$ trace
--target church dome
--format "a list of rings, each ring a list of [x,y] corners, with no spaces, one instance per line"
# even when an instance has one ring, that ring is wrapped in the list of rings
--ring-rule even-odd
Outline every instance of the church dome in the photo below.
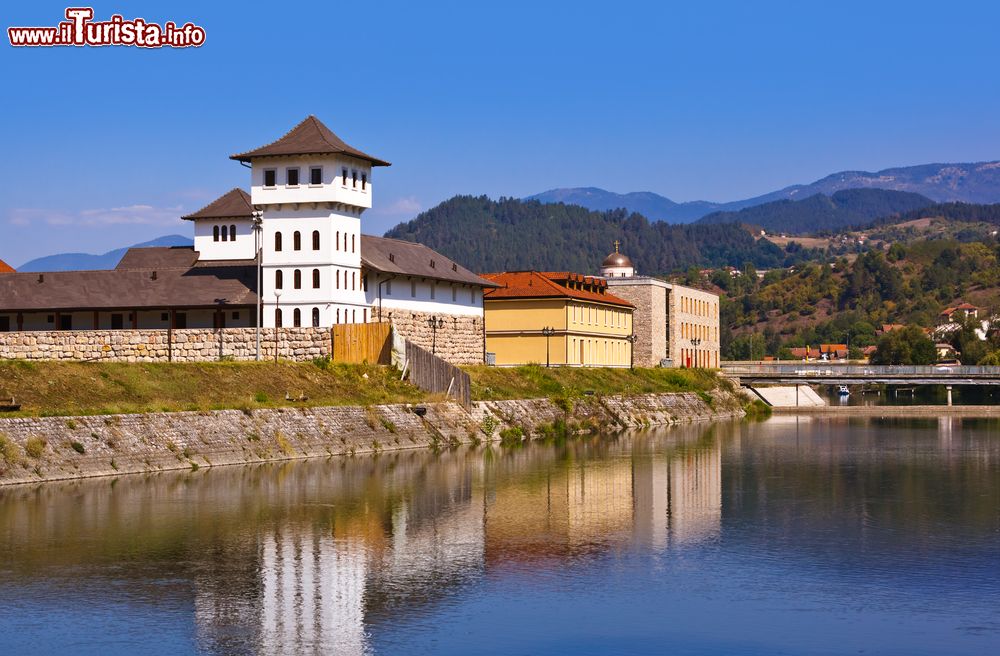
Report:
[[[634,265],[629,257],[617,251],[608,255],[601,264],[602,268],[607,267],[627,267],[634,268]]]

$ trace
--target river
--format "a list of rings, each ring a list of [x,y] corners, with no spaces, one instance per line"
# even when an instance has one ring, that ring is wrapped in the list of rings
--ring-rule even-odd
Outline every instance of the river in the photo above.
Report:
[[[437,453],[419,450],[355,457],[0,488],[0,652],[12,654],[281,654],[983,654],[1000,652],[1000,422],[957,418],[923,421],[781,417],[762,422],[686,426],[624,436],[600,436],[507,448],[464,447]]]

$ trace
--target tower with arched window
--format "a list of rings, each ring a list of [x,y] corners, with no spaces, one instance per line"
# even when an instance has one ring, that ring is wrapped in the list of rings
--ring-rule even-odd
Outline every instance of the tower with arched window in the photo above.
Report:
[[[391,165],[348,145],[314,116],[309,116],[277,141],[230,157],[249,166],[251,173],[250,209],[262,211],[263,326],[276,325],[279,306],[284,318],[284,324],[328,326],[350,317],[362,318],[368,316],[360,250],[362,213],[372,206],[372,168]],[[253,238],[249,236],[250,251],[242,257],[253,258]],[[211,225],[207,237],[212,238]]]

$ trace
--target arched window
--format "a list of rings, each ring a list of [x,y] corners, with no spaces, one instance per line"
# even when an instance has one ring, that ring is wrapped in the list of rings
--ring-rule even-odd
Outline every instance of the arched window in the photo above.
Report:
[[[340,324],[340,310],[339,307],[336,311],[336,323]]]
[[[275,289],[283,289],[283,273],[280,269],[275,271]]]
[[[335,245],[335,249],[338,250],[340,249],[340,232],[336,231]]]
[[[294,289],[301,289],[302,278],[301,274],[301,270],[295,268],[293,278]]]
[[[280,308],[275,310],[275,326],[279,328],[282,327],[282,311]]]
[[[295,231],[293,235],[293,250],[297,251],[301,250],[301,234],[299,231]]]
[[[236,237],[236,226],[231,224],[230,229],[230,239],[231,241],[235,241]]]
[[[343,250],[346,252],[347,250],[348,236],[346,232],[344,234],[344,246]]]
[[[351,253],[355,252],[355,236],[353,233],[351,236]]]
[[[356,310],[352,310],[352,323],[355,323],[356,321]]]
[[[320,327],[320,313],[319,308],[315,307],[312,310],[312,327]]]
[[[318,230],[314,230],[312,234],[312,249],[316,251],[320,250],[320,234]]]
[[[340,270],[338,269],[335,276],[336,282],[335,287],[336,289],[340,289]]]
[[[282,250],[282,232],[276,232],[274,239],[274,250],[277,252]]]
[[[363,323],[366,323],[367,321],[367,309],[363,309]]]
[[[351,276],[351,288],[352,290],[356,290],[356,272],[352,271]]]
[[[319,269],[313,269],[312,276],[313,288],[316,289],[320,288],[320,273]]]
[[[228,241],[228,227],[224,225],[222,228],[221,237],[221,241],[225,242]]]
[[[301,327],[301,312],[299,308],[295,308],[293,312],[293,327]]]
[[[216,226],[213,226],[213,241],[217,242],[220,241],[220,228],[218,225],[214,225]]]

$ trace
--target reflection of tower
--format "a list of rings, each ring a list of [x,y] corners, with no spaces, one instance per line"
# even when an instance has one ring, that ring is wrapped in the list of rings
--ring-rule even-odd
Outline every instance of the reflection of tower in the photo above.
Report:
[[[721,518],[721,446],[718,440],[713,440],[710,446],[681,446],[666,453],[641,452],[642,446],[637,444],[633,461],[635,509],[635,536],[655,548],[665,547],[668,543],[681,544],[703,540],[718,535]]]
[[[710,449],[687,449],[680,452],[671,460],[669,468],[669,486],[670,530],[671,540],[676,544],[698,541],[718,535],[721,519],[721,446],[716,442]]]
[[[336,540],[330,536],[304,530],[288,536],[267,534],[262,538],[261,555],[262,596],[261,601],[261,652],[271,654],[293,653],[356,654],[365,652],[364,611],[365,581],[367,561],[364,543],[359,539]]]

